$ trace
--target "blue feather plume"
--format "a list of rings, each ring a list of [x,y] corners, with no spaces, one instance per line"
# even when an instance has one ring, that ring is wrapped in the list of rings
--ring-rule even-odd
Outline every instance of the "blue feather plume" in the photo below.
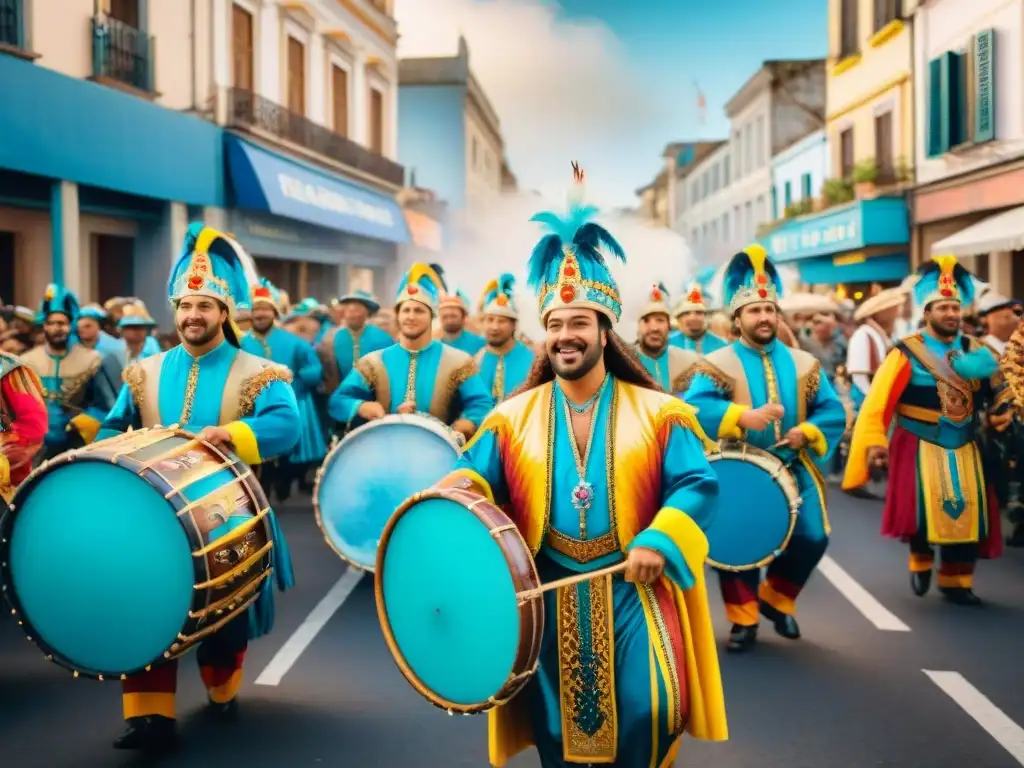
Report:
[[[747,281],[753,273],[753,266],[747,253],[741,251],[733,257],[727,267],[723,279],[723,292],[726,297],[731,297],[746,286]],[[781,278],[775,266],[771,261],[766,259],[764,265],[764,271],[774,286],[777,294],[781,296],[783,289]]]
[[[664,282],[658,282],[656,286],[661,293],[665,297],[669,297],[669,292]]]
[[[592,220],[599,210],[593,206],[573,206],[565,217],[552,212],[542,212],[534,215],[530,220],[541,224],[549,231],[534,248],[528,263],[528,286],[539,291],[546,280],[551,264],[560,258],[564,246],[573,245],[578,259],[595,261],[607,266],[606,260],[599,249],[603,248],[624,264],[627,258],[622,247],[610,232]]]
[[[450,293],[447,282],[447,280],[444,269],[440,264],[434,263],[428,264],[434,271],[440,279],[442,283],[442,289],[446,295]]]
[[[511,295],[515,286],[516,280],[514,275],[510,273],[502,273],[498,279],[498,292],[507,295]]]

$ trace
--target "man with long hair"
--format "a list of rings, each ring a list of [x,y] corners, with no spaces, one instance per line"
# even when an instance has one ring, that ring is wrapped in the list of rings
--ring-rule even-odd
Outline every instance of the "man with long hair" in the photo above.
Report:
[[[938,588],[947,601],[962,605],[981,605],[972,588],[976,559],[1000,556],[1002,547],[998,502],[991,484],[986,480],[978,441],[982,413],[987,402],[997,402],[991,378],[998,372],[998,362],[988,347],[962,333],[962,307],[972,304],[975,289],[972,275],[951,255],[937,257],[921,266],[912,287],[914,303],[923,311],[924,329],[898,341],[877,370],[854,427],[843,489],[854,489],[866,483],[872,465],[889,464],[889,475],[882,527],[884,536],[901,539],[909,545],[910,586],[915,595],[924,596],[930,588],[934,563],[934,546],[939,546]]]
[[[702,428],[719,439],[739,440],[775,454],[787,464],[800,490],[802,503],[793,534],[786,549],[770,563],[762,583],[760,567],[737,572],[719,570],[720,585],[728,619],[733,623],[727,648],[734,652],[745,652],[756,643],[760,613],[770,620],[779,636],[795,640],[801,636],[795,616],[796,600],[826,550],[830,528],[826,511],[826,488],[817,462],[826,462],[838,444],[847,424],[844,408],[815,357],[801,350],[787,347],[777,341],[781,280],[762,246],[752,245],[734,256],[727,267],[724,283],[724,298],[740,331],[740,339],[700,360],[684,397],[696,408]],[[756,515],[758,499],[750,498],[750,513]],[[734,536],[749,535],[745,529],[736,529]]]
[[[624,563],[624,573],[604,574],[544,593],[546,617],[539,666],[526,689],[510,702],[491,711],[490,762],[497,767],[528,746],[535,745],[544,768],[584,764],[667,765],[674,761],[684,730],[703,740],[727,739],[724,701],[703,576],[708,545],[703,529],[715,513],[718,485],[704,452],[706,440],[689,405],[661,391],[612,327],[621,315],[619,292],[598,247],[624,259],[621,247],[605,229],[590,220],[596,210],[576,207],[566,219],[548,212],[533,217],[551,230],[532,251],[529,284],[538,292],[546,346],[519,393],[493,409],[442,486],[458,486],[503,505],[531,548],[542,581],[595,572],[614,563]]]
[[[667,392],[678,393],[684,388],[685,375],[699,359],[699,353],[694,351],[671,345],[669,295],[663,283],[651,287],[648,303],[639,314],[636,350],[639,360],[663,390]]]

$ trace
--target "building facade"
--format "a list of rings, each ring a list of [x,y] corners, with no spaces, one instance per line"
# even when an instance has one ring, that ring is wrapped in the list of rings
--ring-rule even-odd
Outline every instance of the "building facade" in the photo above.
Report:
[[[699,162],[676,189],[676,205],[685,212],[676,219],[676,227],[688,240],[698,263],[705,267],[718,266],[755,237],[760,225],[777,217],[773,195],[772,157],[823,125],[825,101],[824,85],[825,75],[823,60],[779,60],[766,62],[725,105],[730,122],[730,139]]]
[[[772,158],[772,182],[773,218],[791,217],[813,212],[814,202],[828,176],[829,164],[829,151],[827,134],[823,129],[812,132]]]
[[[915,10],[915,76],[917,143],[917,184],[913,196],[913,255],[916,263],[934,254],[953,253],[972,271],[999,292],[1016,297],[1024,296],[1024,268],[1021,264],[1024,238],[1024,93],[1020,86],[1024,5],[1020,0],[978,0],[965,6],[953,0],[937,0]]]
[[[505,158],[500,119],[470,68],[470,53],[465,39],[460,37],[458,51],[454,57],[431,57],[403,59],[399,64],[399,157],[414,174],[418,185],[434,190],[456,215],[497,198],[508,185],[516,183]]]
[[[409,224],[395,196],[405,185],[405,170],[398,162],[398,90],[397,31],[390,0],[309,0],[305,2],[257,2],[253,0],[213,0],[199,12],[197,36],[197,71],[210,73],[198,88],[224,132],[226,211],[222,222],[253,256],[260,271],[295,300],[309,295],[323,301],[355,287],[386,294],[397,280],[398,248],[410,241]]]
[[[804,285],[833,286],[840,295],[858,299],[869,296],[871,284],[893,284],[909,274],[909,230],[904,191],[908,185],[913,154],[913,85],[911,77],[910,32],[900,0],[829,0],[829,54],[826,63],[826,106],[825,139],[829,154],[827,178],[816,192],[811,213],[785,219],[761,240],[775,260],[795,266]]]

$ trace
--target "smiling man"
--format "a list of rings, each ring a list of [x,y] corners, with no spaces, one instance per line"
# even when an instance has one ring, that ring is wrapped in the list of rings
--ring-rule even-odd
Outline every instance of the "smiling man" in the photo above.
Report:
[[[915,304],[923,311],[923,330],[899,340],[876,372],[854,428],[843,488],[854,489],[868,481],[871,466],[888,464],[889,475],[881,533],[909,544],[910,585],[915,595],[924,596],[931,586],[935,545],[939,547],[941,559],[937,579],[940,592],[948,601],[962,605],[979,605],[981,601],[973,592],[973,575],[977,558],[998,557],[1002,549],[998,503],[985,478],[978,440],[983,403],[995,402],[993,377],[999,368],[991,349],[961,333],[962,309],[974,300],[974,283],[971,274],[951,256],[938,257],[920,267],[912,290]]]
[[[670,345],[670,335],[669,296],[663,282],[651,287],[648,303],[641,312],[638,322],[637,355],[641,362],[662,389],[672,393],[680,393],[685,387],[685,375],[699,359],[698,353]]]
[[[536,216],[552,231],[536,247],[530,261],[530,284],[538,293],[546,342],[521,393],[500,404],[487,418],[455,469],[440,485],[461,487],[505,506],[534,555],[541,580],[549,581],[625,562],[625,574],[605,575],[544,593],[546,621],[538,670],[521,694],[490,713],[490,760],[497,767],[532,743],[546,768],[596,764],[627,766],[667,765],[673,761],[684,730],[701,739],[725,740],[727,731],[718,662],[711,635],[703,568],[708,545],[703,530],[715,513],[718,485],[704,453],[704,437],[689,406],[660,391],[612,327],[621,315],[619,292],[598,247],[625,259],[621,248],[608,232],[589,219],[595,210],[576,207],[565,220],[550,212]]]
[[[475,355],[481,377],[496,403],[500,403],[518,389],[526,379],[535,358],[534,350],[515,338],[519,315],[514,295],[515,279],[512,274],[506,273],[486,285],[479,303],[487,346]]]

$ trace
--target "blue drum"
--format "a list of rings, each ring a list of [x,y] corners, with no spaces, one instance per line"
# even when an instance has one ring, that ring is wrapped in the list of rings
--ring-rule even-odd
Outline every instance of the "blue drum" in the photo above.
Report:
[[[738,441],[723,441],[719,451],[707,456],[718,478],[720,488],[717,514],[706,532],[709,543],[708,563],[714,567],[729,571],[753,570],[767,565],[785,550],[794,531],[798,512],[802,500],[798,484],[781,459],[766,451]]]
[[[393,414],[368,423],[350,432],[331,449],[318,472],[313,495],[315,518],[329,545],[342,560],[361,570],[374,572],[378,543],[388,521],[397,508],[412,495],[431,486],[451,471],[460,456],[459,439],[451,429],[433,417],[421,414]]]
[[[247,465],[232,455],[177,429],[154,428],[129,432],[62,455],[36,469],[18,489],[0,526],[0,557],[4,594],[14,617],[47,658],[79,675],[102,679],[136,673],[157,662],[178,657],[251,606],[271,572],[272,535],[267,500]]]

